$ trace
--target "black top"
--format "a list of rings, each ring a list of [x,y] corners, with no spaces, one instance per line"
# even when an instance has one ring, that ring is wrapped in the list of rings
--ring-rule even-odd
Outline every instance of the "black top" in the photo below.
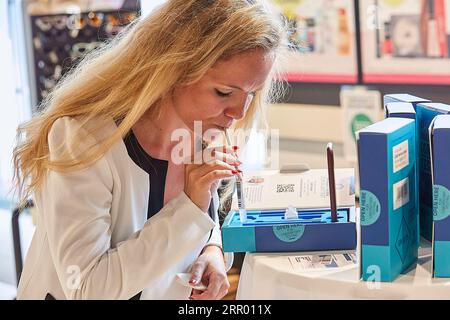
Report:
[[[132,130],[131,130],[124,139],[128,154],[135,163],[149,175],[150,183],[150,190],[148,204],[147,218],[149,218],[161,210],[164,204],[164,198],[165,182],[167,174],[168,165],[168,161],[154,158],[147,153],[139,143]],[[130,299],[132,300],[139,300],[142,292],[140,292]]]
[[[168,165],[168,161],[154,158],[149,155],[139,143],[132,130],[123,139],[127,149],[128,154],[133,161],[143,170],[148,173],[150,181],[150,189],[148,206],[147,217],[151,217],[161,210],[164,205],[164,194]],[[211,199],[211,202],[208,213],[212,219],[214,216],[213,202]],[[141,295],[141,292],[130,299],[132,300],[139,300]],[[210,236],[211,238],[212,231],[211,230]]]
[[[164,204],[164,196],[165,184],[168,167],[168,160],[162,160],[151,157],[143,148],[139,143],[132,130],[128,134],[124,139],[128,154],[135,163],[146,172],[149,174],[150,182],[150,190],[148,206],[147,217],[149,218],[161,210]]]

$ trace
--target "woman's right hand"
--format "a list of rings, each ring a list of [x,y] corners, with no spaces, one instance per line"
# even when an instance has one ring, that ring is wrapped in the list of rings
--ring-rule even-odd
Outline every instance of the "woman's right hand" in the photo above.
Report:
[[[216,190],[220,179],[229,178],[241,172],[235,168],[242,163],[233,155],[233,149],[229,147],[225,147],[222,152],[217,151],[218,148],[206,149],[204,153],[211,155],[210,160],[205,161],[203,164],[191,164],[185,165],[185,176],[184,191],[191,201],[197,205],[202,211],[206,213],[209,207],[211,199],[211,190]]]

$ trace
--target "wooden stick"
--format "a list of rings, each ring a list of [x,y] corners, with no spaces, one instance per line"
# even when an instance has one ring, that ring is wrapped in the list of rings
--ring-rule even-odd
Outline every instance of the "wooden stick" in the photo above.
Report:
[[[333,147],[332,143],[327,144],[327,156],[328,168],[329,186],[330,202],[331,214],[332,222],[338,222],[337,215],[336,192],[335,179],[334,162],[334,158]]]

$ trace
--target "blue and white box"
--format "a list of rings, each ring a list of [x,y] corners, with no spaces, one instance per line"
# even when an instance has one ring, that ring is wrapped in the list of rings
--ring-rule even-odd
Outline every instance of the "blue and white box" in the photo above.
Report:
[[[412,103],[408,102],[390,102],[385,105],[385,112],[386,118],[403,118],[416,120],[416,112]],[[416,207],[419,211],[419,194],[418,196],[419,188],[418,186],[419,182],[419,170],[416,164],[416,183],[417,185],[415,198],[416,200]],[[420,246],[420,231],[417,235],[417,241]],[[420,230],[420,218],[417,222],[418,224],[417,228]],[[417,151],[417,131],[416,132],[416,153]],[[416,159],[419,157],[416,155]],[[417,121],[416,124],[417,125]]]
[[[355,216],[355,207],[337,208],[338,222],[332,222],[330,209],[308,209],[298,210],[298,219],[285,219],[285,210],[247,210],[247,221],[242,224],[238,210],[233,210],[228,214],[222,226],[222,243],[224,252],[286,252],[309,251],[355,250],[357,242]]]
[[[360,185],[361,263],[361,275],[364,281],[372,280],[388,282],[395,280],[397,276],[417,261],[418,251],[418,214],[416,196],[416,149],[415,139],[416,129],[414,120],[398,118],[388,118],[357,132],[357,139]]]
[[[246,171],[243,175],[243,194],[247,210],[246,219],[242,220],[238,209],[236,197],[233,208],[227,216],[222,226],[222,240],[224,252],[279,252],[349,250],[355,250],[357,241],[355,207],[354,168],[336,168],[335,173],[337,220],[333,222],[331,218],[328,169],[313,169],[290,172],[275,170]]]
[[[436,277],[450,277],[450,167],[449,163],[450,155],[450,115],[440,115],[435,118],[430,127],[430,141],[432,165],[433,191],[433,275]]]
[[[390,102],[392,103],[387,103],[385,106],[385,114],[386,118],[393,118],[391,117],[400,118],[406,118],[415,120],[416,118],[416,112],[412,103],[402,102]]]
[[[418,103],[427,103],[431,102],[430,100],[422,98],[408,94],[388,94],[384,96],[384,106],[385,106],[389,103],[396,102],[400,102],[411,103],[415,110]]]
[[[431,164],[429,134],[429,128],[432,122],[437,115],[450,113],[450,105],[439,103],[419,103],[416,108],[417,142],[419,182],[419,201],[420,223],[420,231],[422,236],[427,240],[432,241],[433,205]]]

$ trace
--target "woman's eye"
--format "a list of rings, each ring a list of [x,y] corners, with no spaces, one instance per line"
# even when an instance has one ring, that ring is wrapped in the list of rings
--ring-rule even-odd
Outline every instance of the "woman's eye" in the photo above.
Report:
[[[215,89],[217,95],[221,97],[227,97],[231,95],[231,92],[223,92],[219,90]]]

